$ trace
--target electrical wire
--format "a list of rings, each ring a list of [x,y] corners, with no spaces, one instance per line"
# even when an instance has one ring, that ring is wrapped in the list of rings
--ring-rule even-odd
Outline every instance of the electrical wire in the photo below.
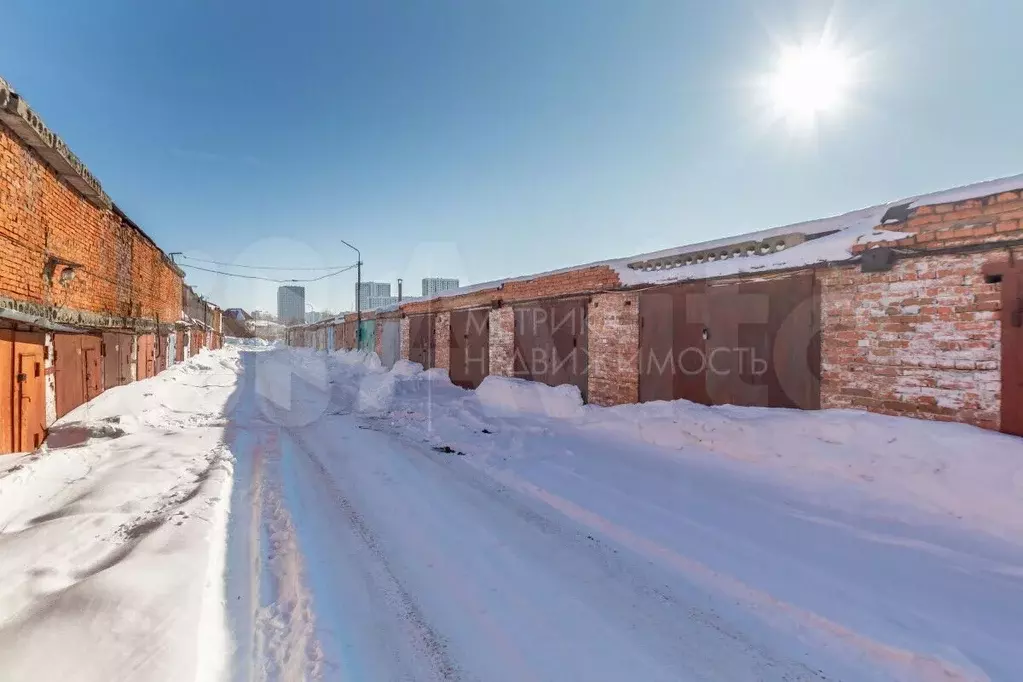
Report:
[[[338,275],[356,268],[358,264],[353,264],[315,278],[299,279],[281,279],[261,276],[227,272],[202,267],[185,263],[179,263],[178,265],[192,269],[231,277],[280,283],[305,283],[314,282]]]
[[[347,266],[334,265],[336,266],[310,267],[293,267],[271,266],[256,266],[239,264],[209,260],[191,257],[183,254],[178,254],[179,258],[196,262],[221,266],[238,268],[262,270],[308,271],[312,271],[335,270]]]

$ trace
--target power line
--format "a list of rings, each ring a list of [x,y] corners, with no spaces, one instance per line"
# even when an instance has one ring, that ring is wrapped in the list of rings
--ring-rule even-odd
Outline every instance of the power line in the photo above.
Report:
[[[191,257],[183,254],[175,254],[183,259],[196,262],[228,267],[263,270],[307,271],[312,271],[333,270],[344,267],[339,265],[318,267],[292,267],[270,266],[256,266],[239,264],[209,260]]]
[[[299,279],[279,279],[267,277],[227,272],[202,267],[185,263],[179,263],[180,266],[202,271],[231,277],[272,282],[277,283],[305,283],[314,282],[338,275],[356,268],[358,264],[353,264],[315,278]]]

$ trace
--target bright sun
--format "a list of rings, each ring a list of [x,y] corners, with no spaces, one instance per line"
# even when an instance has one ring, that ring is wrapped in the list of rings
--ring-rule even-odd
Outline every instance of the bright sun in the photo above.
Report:
[[[781,115],[791,121],[812,124],[820,114],[836,110],[842,105],[850,85],[853,73],[852,60],[837,49],[822,43],[783,47],[774,72],[767,79],[768,93],[773,105]]]

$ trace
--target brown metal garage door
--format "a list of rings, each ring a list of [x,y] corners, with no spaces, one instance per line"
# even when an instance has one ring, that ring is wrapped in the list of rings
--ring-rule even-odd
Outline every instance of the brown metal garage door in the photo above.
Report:
[[[37,448],[45,437],[45,379],[43,370],[44,360],[44,335],[39,333],[17,332],[7,329],[0,329],[0,454],[31,451]]]
[[[138,337],[137,342],[137,362],[136,375],[139,380],[149,378],[155,375],[155,358],[156,342],[154,334],[146,334]]]
[[[79,339],[82,350],[81,357],[84,363],[85,377],[85,395],[86,401],[92,400],[100,395],[104,391],[103,378],[102,345],[102,336],[86,335],[81,335]]]
[[[464,388],[476,389],[489,373],[489,315],[486,309],[452,311],[450,318],[450,362],[449,375],[452,383]]]
[[[819,301],[812,272],[774,280],[723,285],[683,284],[643,292],[640,297],[640,400],[685,399],[706,404],[728,404],[819,409],[820,343],[819,333]]]
[[[54,334],[54,363],[56,412],[58,419],[85,402],[98,396],[103,390],[102,340],[100,336],[81,334]]]
[[[572,384],[579,388],[585,401],[588,396],[588,362],[587,299],[568,299],[516,305],[514,309],[514,376],[551,385]]]
[[[166,334],[157,334],[155,337],[155,373],[158,374],[167,368],[168,338]]]
[[[434,367],[435,357],[434,339],[435,321],[434,314],[409,315],[409,361],[421,364],[426,369]]]

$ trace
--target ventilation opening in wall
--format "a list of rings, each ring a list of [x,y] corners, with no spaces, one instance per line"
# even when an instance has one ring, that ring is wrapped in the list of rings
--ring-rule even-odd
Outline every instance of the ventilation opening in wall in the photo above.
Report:
[[[1003,274],[986,274],[984,278],[986,284],[994,284],[1002,282]]]

